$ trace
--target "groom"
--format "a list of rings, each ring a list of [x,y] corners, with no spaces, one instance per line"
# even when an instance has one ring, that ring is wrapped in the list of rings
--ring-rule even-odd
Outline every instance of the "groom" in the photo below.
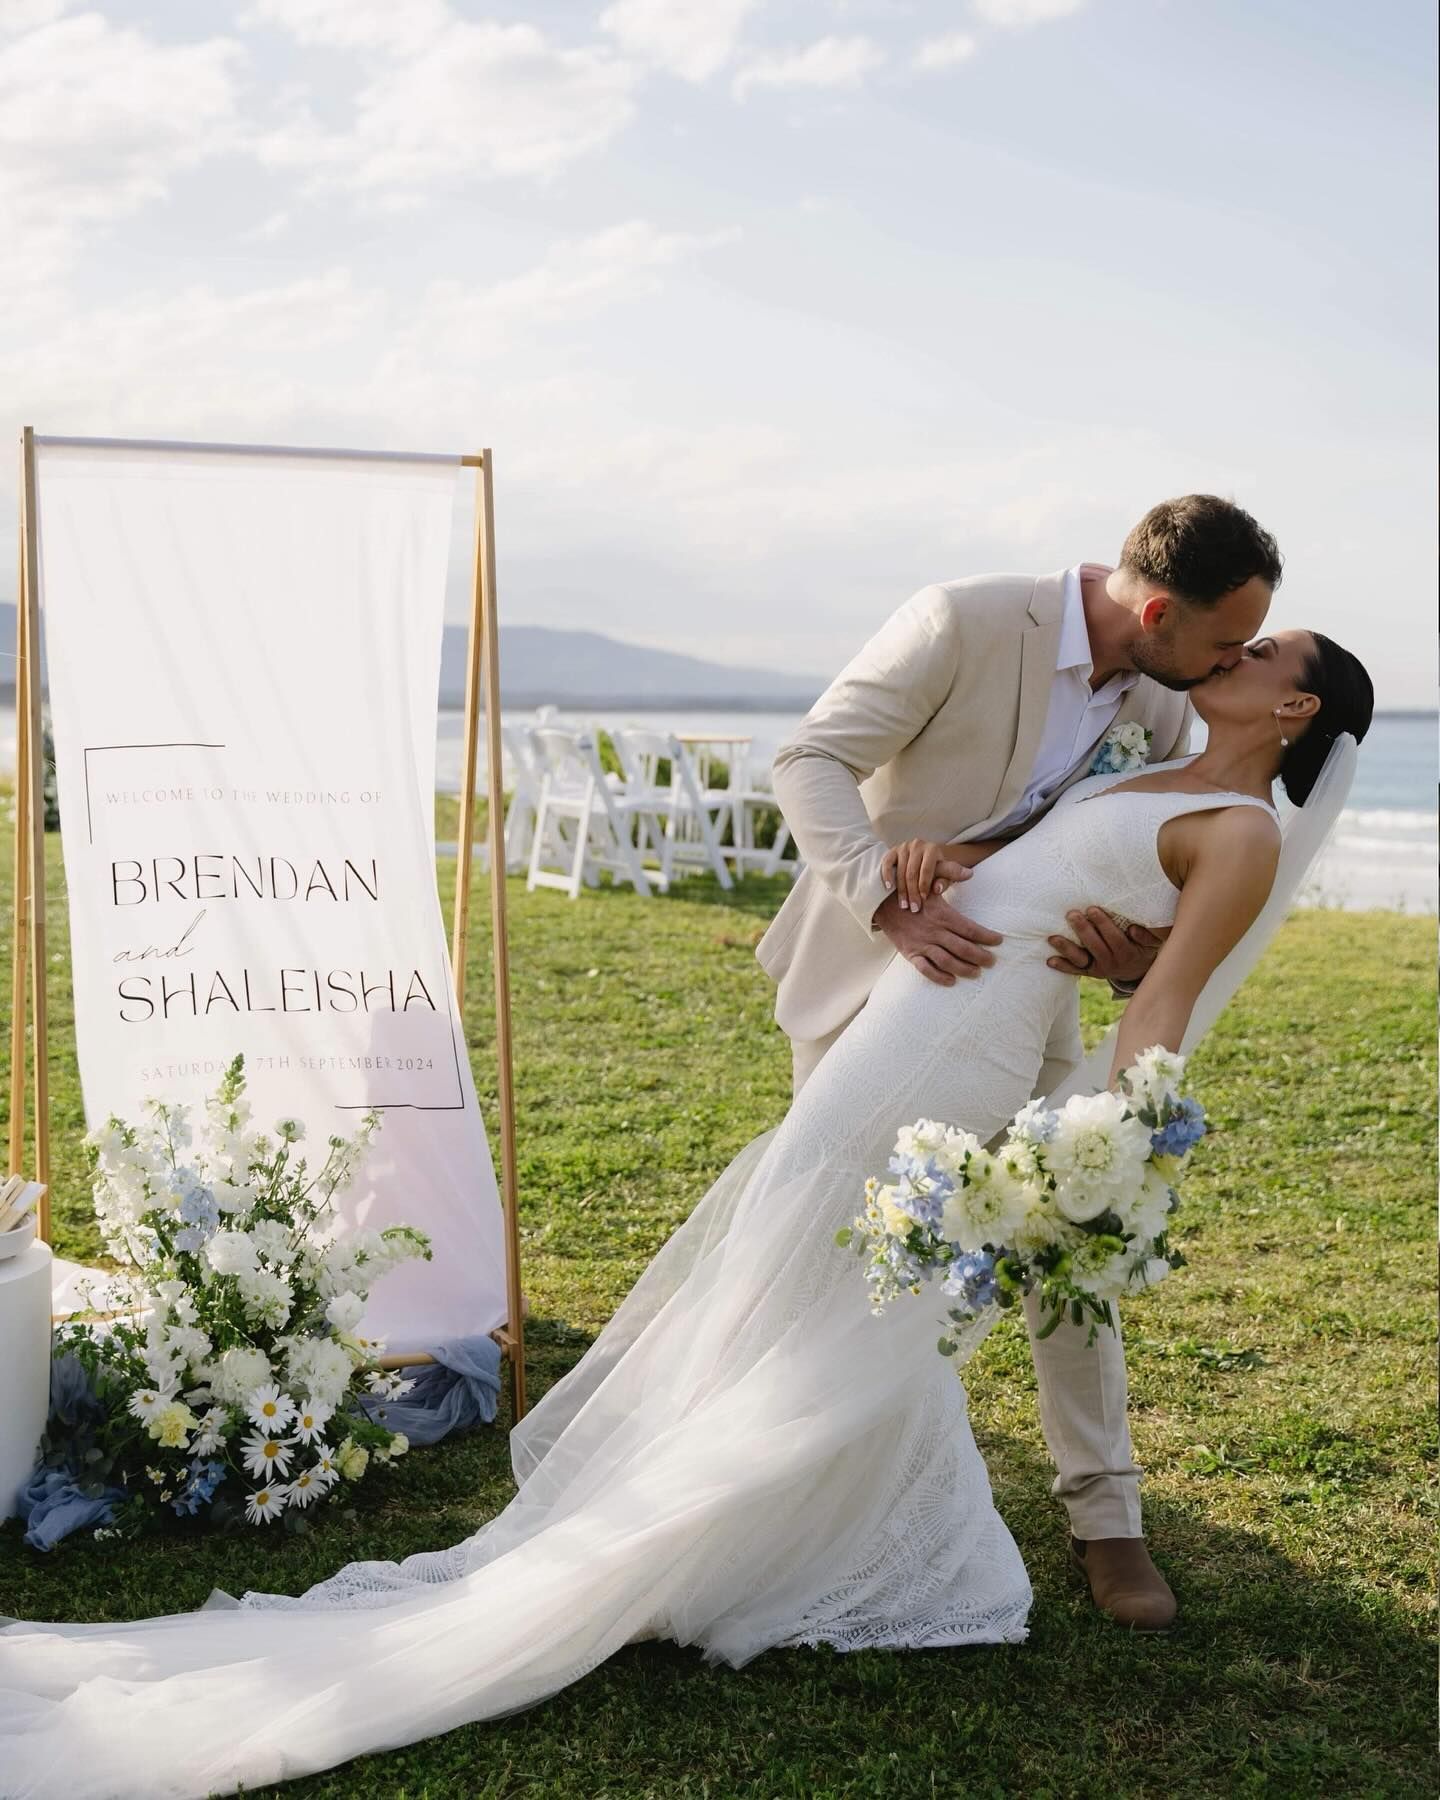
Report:
[[[1196,494],[1158,504],[1129,532],[1117,567],[1086,563],[1044,576],[986,575],[923,587],[888,620],[826,690],[774,761],[774,792],[806,866],[756,951],[778,989],[774,1016],[792,1041],[796,1093],[860,1010],[885,967],[897,953],[941,986],[981,976],[1000,937],[938,896],[910,911],[881,875],[886,850],[916,836],[948,843],[1014,836],[1032,826],[1073,782],[1084,776],[1105,733],[1134,720],[1148,729],[1151,762],[1187,755],[1191,712],[1184,691],[1218,670],[1233,668],[1263,623],[1282,568],[1275,540],[1244,510],[1216,496]],[[1041,1340],[1038,1298],[1025,1299],[1044,1435],[1058,1472],[1051,1490],[1069,1510],[1072,1555],[1085,1571],[1096,1606],[1132,1629],[1164,1629],[1175,1616],[1176,1600],[1146,1550],[1128,1423],[1125,1359],[1118,1332],[1102,1331],[1088,1348],[1085,1329],[1066,1323]],[[1131,994],[1153,960],[1162,936],[1094,912],[1068,914],[1074,938],[1052,938],[1051,968],[1108,980],[1118,995]],[[1034,1093],[1050,1094],[1082,1058],[1077,991],[1053,1031]]]

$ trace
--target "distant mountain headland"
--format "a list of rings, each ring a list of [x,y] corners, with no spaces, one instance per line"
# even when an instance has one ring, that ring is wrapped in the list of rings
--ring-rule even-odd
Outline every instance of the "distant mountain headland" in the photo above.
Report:
[[[659,649],[627,643],[597,632],[513,625],[500,627],[500,670],[505,706],[524,710],[549,703],[564,708],[635,708],[683,707],[733,711],[807,711],[827,683],[821,677],[731,666]],[[468,632],[464,626],[447,624],[444,629],[439,695],[441,708],[461,708],[464,702]],[[0,649],[14,646],[16,621],[14,604],[0,602]],[[13,662],[0,659],[0,696],[14,700]]]

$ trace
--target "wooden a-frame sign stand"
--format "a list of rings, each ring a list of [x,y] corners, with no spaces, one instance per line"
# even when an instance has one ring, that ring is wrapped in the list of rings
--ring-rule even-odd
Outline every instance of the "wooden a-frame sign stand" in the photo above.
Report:
[[[463,772],[457,840],[457,878],[451,951],[457,1007],[462,1017],[471,878],[479,710],[482,696],[487,730],[488,831],[500,1133],[500,1179],[506,1266],[507,1321],[492,1333],[506,1361],[513,1422],[526,1412],[524,1325],[517,1212],[517,1170],[508,940],[494,527],[493,454],[488,448],[476,455],[413,460],[446,461],[477,469],[473,562],[464,713]],[[38,1236],[49,1243],[51,1230],[45,907],[45,850],[39,644],[38,554],[34,430],[22,430],[17,607],[15,868],[8,1173],[21,1174],[25,1150],[27,1020],[33,1020],[35,1179],[46,1185],[39,1205]],[[136,441],[130,447],[305,455],[340,455],[366,461],[371,453],[297,450],[271,446],[176,444]],[[386,1367],[412,1366],[434,1360],[415,1352],[383,1358]]]

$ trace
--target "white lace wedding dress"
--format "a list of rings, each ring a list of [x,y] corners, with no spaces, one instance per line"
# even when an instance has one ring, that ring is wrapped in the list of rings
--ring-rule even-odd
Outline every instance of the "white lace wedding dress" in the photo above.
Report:
[[[1047,968],[1047,940],[1073,905],[1099,904],[1151,925],[1172,921],[1177,894],[1157,861],[1156,832],[1177,813],[1258,802],[1248,797],[1105,791],[1123,776],[1080,781],[1031,832],[983,863],[953,898],[1005,936],[983,977],[941,989],[897,958],[779,1127],[744,1148],[654,1260],[579,1365],[548,1392],[511,1437],[519,1492],[503,1513],[459,1546],[393,1563],[355,1563],[298,1598],[214,1595],[204,1609],[125,1624],[12,1624],[0,1634],[0,1793],[63,1800],[116,1796],[169,1800],[279,1781],[541,1701],[638,1636],[662,1635],[735,1667],[772,1646],[917,1647],[1022,1641],[1032,1594],[1020,1553],[994,1506],[957,1372],[991,1322],[970,1327],[955,1363],[936,1354],[939,1296],[906,1301],[872,1317],[859,1263],[833,1240],[859,1209],[865,1176],[885,1171],[898,1126],[928,1115],[990,1137],[1030,1098],[1056,1008],[1073,1003],[1072,980]]]

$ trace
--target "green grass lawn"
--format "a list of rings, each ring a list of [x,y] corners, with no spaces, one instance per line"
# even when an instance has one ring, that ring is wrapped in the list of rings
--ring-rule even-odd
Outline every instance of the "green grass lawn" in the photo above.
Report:
[[[1191,1265],[1125,1313],[1135,1440],[1148,1536],[1183,1608],[1170,1638],[1129,1638],[1097,1616],[1065,1557],[1065,1514],[1052,1498],[1023,1323],[1005,1318],[966,1371],[977,1435],[1036,1590],[1024,1646],[896,1654],[770,1653],[737,1672],[704,1668],[697,1652],[663,1644],[634,1645],[543,1707],[286,1787],[293,1796],[633,1797],[1243,1795],[1429,1795],[1435,1792],[1431,1590],[1434,1519],[1434,921],[1310,911],[1292,918],[1192,1067],[1215,1128],[1188,1184],[1180,1238]],[[752,948],[785,887],[751,878],[731,897],[700,881],[648,904],[607,888],[572,903],[510,883],[523,1234],[533,1392],[575,1362],[643,1266],[741,1144],[778,1120],[788,1101],[789,1061]],[[397,1556],[459,1540],[502,1506],[510,1491],[503,1421],[469,1439],[417,1452],[300,1540],[272,1532],[31,1553],[13,1523],[0,1530],[0,1610],[32,1618],[118,1619],[201,1604],[213,1586],[297,1590],[353,1557]],[[57,1249],[81,1257],[97,1246],[84,1187],[59,842],[48,840],[52,1118]],[[495,1133],[487,884],[476,875],[466,1009],[477,1087]],[[11,834],[0,839],[4,971],[9,971]],[[1097,1033],[1112,1005],[1087,983],[1086,1030]],[[437,835],[454,838],[454,811],[442,802]],[[440,864],[448,918],[455,864]]]

